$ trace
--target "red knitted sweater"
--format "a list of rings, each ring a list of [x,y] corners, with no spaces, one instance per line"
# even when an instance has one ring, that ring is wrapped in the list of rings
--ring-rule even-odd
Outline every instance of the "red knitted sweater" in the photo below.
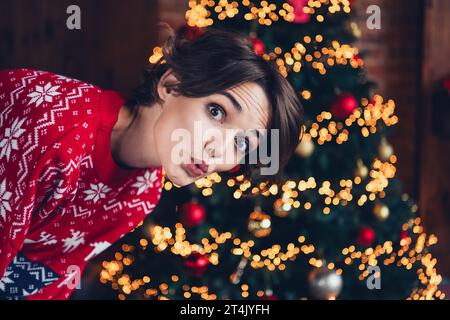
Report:
[[[129,170],[119,167],[112,157],[110,150],[110,136],[124,100],[117,92],[104,90],[93,85],[48,72],[21,69],[0,72],[0,297],[36,299],[68,299],[76,286],[76,282],[87,262],[134,228],[153,210],[161,195],[163,172],[161,167]]]

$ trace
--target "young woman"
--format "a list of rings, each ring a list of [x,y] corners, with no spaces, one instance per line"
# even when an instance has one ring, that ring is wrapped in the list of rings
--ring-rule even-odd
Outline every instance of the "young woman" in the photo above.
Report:
[[[0,71],[0,298],[67,299],[76,287],[86,263],[139,224],[154,208],[161,196],[163,174],[177,185],[184,186],[211,173],[230,170],[258,148],[266,129],[277,129],[279,134],[278,156],[279,166],[276,174],[266,177],[275,181],[298,143],[303,124],[303,111],[295,92],[274,64],[255,54],[249,41],[242,35],[229,31],[210,30],[193,41],[177,37],[169,39],[164,47],[163,58],[145,71],[143,82],[127,102],[116,92],[101,89],[94,85],[48,72],[21,69]],[[242,164],[248,176],[263,164],[258,163]],[[180,141],[172,138],[175,132],[187,133],[193,139]],[[208,134],[211,130],[223,134],[224,139]],[[183,153],[182,162],[174,157]]]

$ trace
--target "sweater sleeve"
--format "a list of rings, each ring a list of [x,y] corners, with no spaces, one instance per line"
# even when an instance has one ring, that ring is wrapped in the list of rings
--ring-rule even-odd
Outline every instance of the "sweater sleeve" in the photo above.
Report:
[[[7,267],[22,248],[30,228],[39,228],[40,224],[44,223],[50,219],[54,221],[64,214],[63,210],[67,207],[66,203],[72,201],[76,194],[80,171],[80,166],[86,153],[91,146],[88,141],[93,138],[90,130],[94,125],[95,119],[90,119],[82,123],[66,133],[48,146],[43,146],[43,152],[36,158],[30,157],[29,161],[24,162],[18,161],[7,163],[7,170],[3,170],[0,177],[0,279]],[[24,171],[29,171],[25,176]],[[22,175],[26,178],[21,180]]]

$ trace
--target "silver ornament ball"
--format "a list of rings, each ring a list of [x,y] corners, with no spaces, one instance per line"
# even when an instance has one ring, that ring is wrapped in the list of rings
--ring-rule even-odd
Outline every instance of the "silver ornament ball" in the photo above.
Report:
[[[308,279],[310,291],[313,297],[317,299],[327,300],[329,299],[336,298],[340,293],[342,289],[343,281],[341,275],[336,274],[336,270],[330,270],[324,267],[319,267],[321,268],[316,268],[311,271],[308,276]]]

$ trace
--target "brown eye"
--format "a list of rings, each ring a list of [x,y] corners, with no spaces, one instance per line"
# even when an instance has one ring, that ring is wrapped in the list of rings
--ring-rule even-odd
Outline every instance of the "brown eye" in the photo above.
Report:
[[[218,121],[222,121],[223,117],[225,116],[225,112],[223,110],[219,105],[213,104],[209,104],[207,107],[210,114],[212,118]]]
[[[244,136],[240,135],[236,135],[238,136],[235,136],[235,143],[237,150],[245,154],[247,154],[248,153],[250,148],[248,139]]]

